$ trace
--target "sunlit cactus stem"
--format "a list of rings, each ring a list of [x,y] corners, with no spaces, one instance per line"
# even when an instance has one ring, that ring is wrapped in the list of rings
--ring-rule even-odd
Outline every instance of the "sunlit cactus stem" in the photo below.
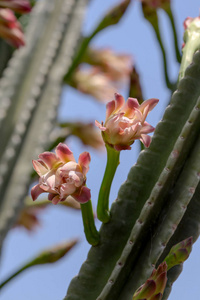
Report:
[[[117,168],[119,164],[119,161],[120,151],[117,151],[113,148],[106,144],[107,156],[107,163],[102,183],[100,188],[98,200],[97,211],[97,215],[98,219],[104,223],[106,223],[110,220],[109,203],[109,197],[111,185]]]
[[[200,49],[200,17],[192,18],[189,17],[185,20],[184,25],[185,32],[184,35],[184,42],[182,51],[183,53],[180,70],[179,73],[179,82],[184,76],[184,74],[186,69],[192,62],[193,56],[196,51]]]

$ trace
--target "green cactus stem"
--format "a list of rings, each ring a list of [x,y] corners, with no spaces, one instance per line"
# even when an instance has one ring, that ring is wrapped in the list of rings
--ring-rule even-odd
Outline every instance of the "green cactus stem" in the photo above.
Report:
[[[185,43],[182,50],[183,54],[181,65],[179,73],[179,81],[184,77],[185,71],[189,64],[191,64],[193,57],[194,53],[199,49],[200,49],[200,17],[197,17],[192,20],[192,17],[189,24],[187,24],[187,18],[185,21],[184,25],[188,27],[185,30],[184,37],[184,41]]]
[[[196,221],[193,227],[191,210],[182,228],[178,225],[187,213],[187,208],[193,200],[192,208],[196,202],[192,198],[199,196],[199,152],[200,104],[198,99],[200,94],[199,80],[200,76],[200,52],[196,52],[192,63],[186,71],[185,78],[180,81],[178,89],[173,95],[172,100],[165,113],[162,120],[156,128],[150,147],[140,153],[137,163],[130,171],[127,179],[120,189],[117,200],[113,202],[111,209],[112,218],[108,224],[102,225],[100,232],[101,242],[99,246],[91,248],[87,258],[87,262],[83,265],[78,276],[72,280],[65,300],[85,299],[112,300],[131,300],[136,289],[147,280],[151,274],[155,264],[161,263],[169,252],[172,246],[181,241],[170,243],[178,229],[182,236],[181,240],[190,236],[197,238],[199,234],[199,220],[198,213],[195,217]],[[190,223],[190,228],[186,225],[189,217]],[[185,229],[188,234],[183,238]],[[168,252],[162,257],[166,248]],[[180,266],[175,266],[169,272]],[[173,275],[171,282],[176,279]],[[198,189],[198,194],[194,191]],[[98,278],[94,275],[98,273]],[[161,262],[158,257],[162,258]]]
[[[83,222],[85,235],[88,242],[90,244],[93,246],[95,246],[99,244],[100,238],[99,234],[95,226],[94,220],[94,216],[92,207],[92,203],[91,200],[83,204],[81,204],[81,209]]]
[[[111,185],[117,168],[119,164],[119,161],[120,151],[117,151],[113,148],[106,144],[107,156],[107,163],[104,175],[100,189],[98,198],[97,211],[97,215],[98,219],[104,223],[105,223],[109,222],[110,218],[109,205],[109,198]]]

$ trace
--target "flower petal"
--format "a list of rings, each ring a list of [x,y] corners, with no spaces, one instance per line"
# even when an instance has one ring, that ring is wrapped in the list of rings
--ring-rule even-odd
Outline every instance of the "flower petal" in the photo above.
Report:
[[[37,199],[40,194],[46,192],[42,189],[41,189],[39,184],[35,185],[31,190],[31,196],[34,202],[36,199]]]
[[[117,93],[115,93],[115,112],[119,110],[120,110],[120,108],[124,105],[125,101],[124,97],[121,95]]]
[[[48,196],[48,200],[51,201],[52,201],[52,200],[56,195],[57,194],[49,193]]]
[[[56,196],[52,199],[52,203],[55,205],[58,204],[59,201],[60,203],[61,199],[59,195],[58,195]]]
[[[135,113],[135,109],[138,109],[139,108],[139,104],[137,99],[135,98],[128,98],[128,99],[123,108],[124,113],[125,111],[125,116],[131,118],[133,117]]]
[[[59,143],[55,150],[56,154],[61,161],[65,163],[70,161],[74,161],[75,163],[75,159],[72,151],[63,143]]]
[[[79,164],[75,163],[77,162],[71,161],[58,168],[57,173],[59,175],[64,176],[68,175],[70,171],[72,171],[81,172],[81,168],[80,168]]]
[[[105,131],[106,129],[107,128],[102,125],[104,124],[101,124],[97,121],[95,119],[95,124],[101,131]]]
[[[131,150],[131,147],[128,145],[114,145],[114,149],[117,151],[126,150]]]
[[[140,131],[141,134],[147,134],[152,132],[156,129],[148,123],[146,122],[145,121]]]
[[[81,153],[79,157],[78,162],[82,169],[82,173],[85,175],[86,175],[89,169],[89,165],[91,160],[91,157],[89,153],[88,152],[85,152]]]
[[[54,153],[48,152],[44,152],[40,154],[38,155],[40,156],[38,156],[41,160],[45,162],[45,164],[50,168],[48,169],[52,169],[59,161],[59,160]]]
[[[85,203],[89,201],[91,197],[90,189],[85,186],[83,186],[80,191],[79,193],[74,193],[72,196],[74,199],[80,203]]]
[[[39,176],[41,176],[47,173],[48,171],[47,166],[45,166],[45,164],[40,160],[32,160],[32,163],[35,170]]]
[[[115,100],[111,100],[113,101],[109,101],[106,106],[106,119],[104,120],[107,120],[113,112],[115,109]]]
[[[140,140],[144,145],[144,146],[148,148],[151,142],[151,137],[145,134],[142,134]]]
[[[142,113],[143,112],[145,107],[149,105],[149,108],[148,113],[156,106],[159,101],[159,100],[155,98],[150,98],[152,99],[149,99],[145,101],[140,105],[139,109]]]
[[[60,194],[62,198],[64,198],[68,196],[73,194],[77,189],[77,188],[74,183],[63,183],[61,186],[60,190]]]

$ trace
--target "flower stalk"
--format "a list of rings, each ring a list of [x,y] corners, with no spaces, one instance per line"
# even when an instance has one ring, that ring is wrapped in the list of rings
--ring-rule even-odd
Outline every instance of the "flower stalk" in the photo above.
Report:
[[[98,219],[104,223],[105,223],[109,222],[110,218],[109,205],[109,197],[111,185],[117,168],[119,164],[120,151],[118,151],[111,147],[107,144],[105,144],[107,152],[107,163],[104,175],[100,189],[99,193],[97,209],[97,215]]]
[[[83,204],[81,204],[81,209],[83,222],[85,235],[88,242],[90,244],[95,247],[98,243],[99,244],[100,239],[99,234],[96,228],[94,221],[94,216],[93,214],[92,203],[90,199],[89,201]]]
[[[4,281],[1,283],[0,284],[0,289],[4,286],[14,278],[25,270],[31,267],[38,265],[44,264],[53,263],[57,261],[66,255],[69,251],[72,248],[77,244],[78,240],[76,239],[75,239],[53,247],[42,252],[36,257],[32,260],[30,261],[15,272]]]

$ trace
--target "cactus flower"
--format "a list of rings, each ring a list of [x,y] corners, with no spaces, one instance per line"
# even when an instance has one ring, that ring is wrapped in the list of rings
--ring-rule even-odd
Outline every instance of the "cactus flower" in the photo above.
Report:
[[[78,69],[74,72],[71,82],[70,80],[70,85],[85,94],[88,94],[92,96],[98,100],[102,102],[103,101],[104,102],[108,100],[111,100],[112,98],[113,93],[117,90],[117,87],[112,80],[108,74],[102,72],[100,68],[94,67],[91,68],[86,70],[84,69]]]
[[[132,300],[157,300],[162,299],[162,297],[167,281],[167,266],[166,262],[163,262],[163,263],[159,265],[157,269],[154,269],[149,279],[141,286],[138,289],[135,293]]]
[[[9,8],[15,12],[20,13],[20,14],[27,13],[31,11],[31,6],[29,1],[25,0],[0,0],[0,7],[5,8]]]
[[[40,221],[38,216],[41,211],[42,210],[46,207],[42,206],[40,207],[24,207],[20,213],[14,227],[22,227],[29,231],[29,232],[33,231],[38,227],[40,226]]]
[[[99,49],[89,48],[86,53],[85,56],[85,62],[90,64],[99,66],[106,74],[108,74],[113,81],[124,80],[128,80],[129,77],[132,70],[132,59],[130,55],[124,54],[118,54],[114,52],[110,49]]]
[[[9,9],[0,9],[0,37],[1,37],[7,41],[10,44],[15,47],[19,47],[24,45],[24,35],[22,31],[20,23],[17,20],[13,12]]]
[[[75,160],[73,154],[69,148],[65,144],[61,143],[55,149],[56,154],[49,152],[45,152],[39,155],[39,159],[32,161],[34,169],[38,174],[40,176],[39,180],[39,184],[35,185],[31,191],[31,195],[34,202],[40,194],[45,192],[49,193],[48,198],[53,204],[57,204],[59,201],[63,201],[70,195],[76,200],[81,203],[85,203],[89,201],[91,196],[90,193],[90,189],[85,186],[86,180],[86,175],[89,169],[89,164],[91,159],[89,152],[83,152],[79,157],[77,164]]]
[[[145,145],[145,147],[149,147],[151,141],[151,137],[146,134],[150,133],[154,131],[154,127],[147,123],[145,120],[149,112],[155,107],[159,100],[154,98],[144,101],[140,106],[136,98],[128,98],[126,104],[124,99],[121,95],[116,93],[115,96],[115,100],[110,101],[107,105],[106,116],[105,124],[101,123],[101,124],[97,121],[95,122],[96,126],[100,128],[105,143],[109,145],[118,151],[131,149],[130,145],[132,145],[137,138]]]

